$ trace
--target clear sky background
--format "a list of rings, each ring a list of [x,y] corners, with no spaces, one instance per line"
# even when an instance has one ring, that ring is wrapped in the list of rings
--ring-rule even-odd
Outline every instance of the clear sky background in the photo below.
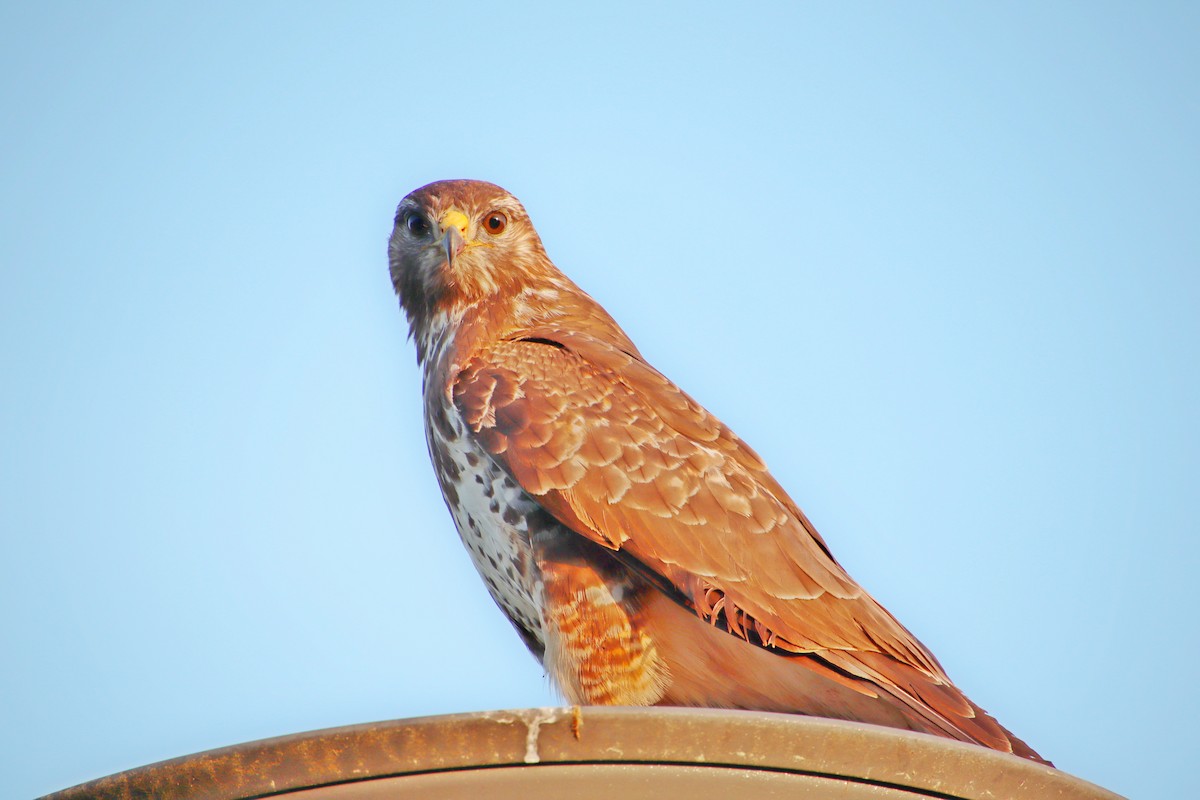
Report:
[[[0,31],[0,795],[23,798],[165,758],[276,735],[379,719],[557,703],[538,667],[488,597],[458,541],[426,460],[414,353],[387,277],[386,241],[399,198],[430,180],[463,176],[501,183],[525,202],[554,260],[613,313],[653,362],[758,448],[852,573],[926,642],[969,695],[1065,770],[1137,798],[1183,796],[1193,791],[1200,601],[1196,512],[1200,466],[1200,13],[1194,3],[786,4],[739,11],[726,4],[546,5],[345,3],[318,11],[291,4],[2,4]]]

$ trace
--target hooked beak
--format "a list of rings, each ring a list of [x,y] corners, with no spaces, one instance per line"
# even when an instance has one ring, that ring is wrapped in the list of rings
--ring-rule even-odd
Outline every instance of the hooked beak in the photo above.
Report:
[[[469,222],[468,218],[461,212],[452,209],[443,214],[439,222],[442,233],[442,242],[448,265],[452,266],[454,258],[465,248],[465,236]]]

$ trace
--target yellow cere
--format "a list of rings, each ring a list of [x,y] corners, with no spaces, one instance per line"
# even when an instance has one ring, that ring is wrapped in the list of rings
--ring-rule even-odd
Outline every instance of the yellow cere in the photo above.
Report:
[[[441,229],[445,231],[452,227],[456,227],[465,237],[469,224],[469,220],[466,215],[456,209],[450,209],[442,215],[440,221]]]

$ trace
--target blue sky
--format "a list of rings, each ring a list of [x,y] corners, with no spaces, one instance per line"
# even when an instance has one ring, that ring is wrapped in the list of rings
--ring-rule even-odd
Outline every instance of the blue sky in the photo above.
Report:
[[[503,184],[525,202],[555,262],[608,307],[652,361],[758,449],[852,573],[928,645],[969,695],[1065,770],[1130,796],[1184,796],[1198,702],[1197,541],[1200,260],[1200,15],[1193,4],[785,4],[744,11],[714,4],[560,6],[344,4],[319,10],[283,4],[3,4],[0,14],[0,526],[0,794],[26,797],[165,758],[274,735],[378,719],[555,703],[541,672],[489,599],[456,538],[426,460],[414,354],[387,278],[385,247],[396,202],[431,179],[468,176]]]

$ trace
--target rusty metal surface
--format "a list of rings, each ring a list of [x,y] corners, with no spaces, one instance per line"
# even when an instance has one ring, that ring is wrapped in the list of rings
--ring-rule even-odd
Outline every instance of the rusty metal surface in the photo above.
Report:
[[[692,793],[690,786],[707,786],[709,796],[876,798],[906,797],[1107,800],[1119,796],[1063,772],[976,746],[874,726],[789,715],[698,709],[583,708],[577,720],[570,709],[553,708],[454,715],[358,725],[253,742],[175,759],[113,775],[47,796],[47,800],[182,798],[189,800],[238,800],[285,795],[291,800],[358,800],[385,797],[523,797],[551,795],[626,799]]]

